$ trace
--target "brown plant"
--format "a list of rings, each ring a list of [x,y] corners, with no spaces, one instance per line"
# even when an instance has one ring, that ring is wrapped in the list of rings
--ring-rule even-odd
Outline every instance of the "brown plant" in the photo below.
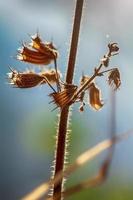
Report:
[[[8,75],[10,83],[19,88],[28,88],[38,86],[44,84],[48,84],[52,90],[49,95],[52,99],[52,103],[53,103],[57,106],[55,107],[60,109],[60,114],[58,127],[57,132],[57,137],[55,155],[55,159],[54,174],[50,182],[53,190],[52,196],[52,200],[59,200],[63,199],[63,195],[66,195],[63,188],[63,182],[65,175],[65,165],[67,145],[68,134],[69,124],[69,110],[70,106],[74,104],[79,102],[81,104],[79,110],[83,113],[85,105],[88,104],[97,111],[101,109],[104,105],[103,101],[101,98],[101,89],[96,85],[95,80],[97,78],[102,78],[108,72],[108,81],[109,85],[113,86],[114,90],[118,89],[121,83],[120,76],[119,68],[109,68],[109,66],[111,58],[119,53],[119,49],[118,44],[113,42],[108,44],[108,50],[101,60],[99,66],[95,67],[95,68],[91,76],[85,75],[81,77],[80,86],[73,84],[73,78],[75,66],[78,43],[83,6],[84,0],[77,0],[72,34],[70,51],[67,70],[65,81],[61,81],[61,74],[58,68],[57,64],[57,60],[59,56],[59,53],[55,46],[52,42],[43,42],[38,33],[31,37],[31,43],[27,44],[23,44],[19,50],[17,58],[21,61],[26,62],[33,64],[40,65],[47,65],[53,62],[54,64],[54,70],[47,69],[46,71],[40,71],[38,74],[34,71],[23,72],[19,72],[15,70],[11,70],[11,71]],[[111,148],[109,155],[107,157],[103,163],[97,176],[92,179],[91,182],[85,182],[86,186],[90,185],[95,185],[100,183],[104,180],[107,175],[108,169],[111,162],[112,158],[113,147],[115,143],[115,137],[112,132],[111,139],[106,148]],[[55,184],[55,180],[59,173],[61,178]],[[52,87],[56,83],[57,88]],[[105,67],[110,69],[106,70],[105,71]],[[85,99],[87,95],[87,103]],[[84,162],[82,159],[80,162]]]

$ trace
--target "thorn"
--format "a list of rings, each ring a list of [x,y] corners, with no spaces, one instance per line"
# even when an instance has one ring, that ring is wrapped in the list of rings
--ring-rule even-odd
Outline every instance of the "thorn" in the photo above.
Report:
[[[9,66],[7,67],[11,70],[10,71],[14,73],[16,71],[14,70],[13,70],[11,66]]]
[[[59,108],[58,106],[53,109],[50,111],[52,112]]]

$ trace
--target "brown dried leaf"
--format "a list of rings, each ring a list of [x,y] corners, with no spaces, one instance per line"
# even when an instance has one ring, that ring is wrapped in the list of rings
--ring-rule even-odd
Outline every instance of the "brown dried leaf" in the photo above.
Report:
[[[120,73],[118,69],[119,68],[116,68],[110,71],[112,72],[109,73],[108,80],[109,85],[111,85],[115,91],[116,90],[120,87],[121,84]]]
[[[94,83],[92,83],[89,89],[89,102],[92,107],[96,110],[97,110],[101,109],[104,104],[102,103],[101,96],[101,92],[99,88],[97,87],[96,86]]]

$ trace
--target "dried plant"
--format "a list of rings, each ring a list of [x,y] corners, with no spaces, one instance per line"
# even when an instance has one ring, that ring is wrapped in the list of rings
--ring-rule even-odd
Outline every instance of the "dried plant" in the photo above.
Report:
[[[32,36],[31,37],[31,43],[24,43],[20,49],[19,47],[17,58],[20,61],[27,62],[33,64],[38,67],[39,65],[48,69],[39,72],[31,71],[20,72],[16,70],[11,69],[11,71],[8,75],[9,81],[14,87],[21,88],[29,88],[42,85],[47,83],[52,91],[49,94],[51,102],[55,104],[55,108],[59,108],[60,110],[59,122],[58,126],[55,156],[55,160],[54,173],[51,181],[47,188],[48,191],[50,185],[53,190],[51,199],[56,200],[60,200],[69,193],[76,191],[79,188],[79,184],[77,187],[70,189],[72,190],[64,192],[63,181],[66,175],[70,174],[65,171],[65,165],[67,146],[69,123],[69,107],[75,103],[79,103],[81,104],[79,108],[80,112],[83,112],[86,104],[92,108],[97,111],[101,109],[104,105],[101,95],[101,89],[96,85],[95,80],[97,78],[102,78],[106,73],[108,77],[108,83],[115,91],[120,87],[121,83],[120,73],[118,68],[110,67],[110,59],[119,53],[119,48],[117,43],[109,43],[107,52],[100,61],[99,66],[95,67],[92,75],[83,75],[80,80],[79,86],[74,84],[73,83],[73,77],[77,51],[79,34],[84,0],[77,0],[71,41],[71,45],[66,76],[64,79],[64,83],[61,79],[61,73],[58,68],[57,61],[59,54],[58,50],[52,42],[43,42],[43,41],[38,33]],[[93,180],[86,181],[80,185],[81,186],[90,187],[88,186],[93,185],[100,184],[104,180],[107,175],[109,166],[112,159],[112,146],[114,146],[116,139],[112,132],[111,139],[107,144],[106,148],[111,147],[110,153],[109,154],[103,163],[97,176],[92,179]],[[52,70],[47,67],[48,64],[52,63],[53,61],[54,67]],[[58,174],[60,178],[56,181]],[[31,198],[26,198],[29,200]]]

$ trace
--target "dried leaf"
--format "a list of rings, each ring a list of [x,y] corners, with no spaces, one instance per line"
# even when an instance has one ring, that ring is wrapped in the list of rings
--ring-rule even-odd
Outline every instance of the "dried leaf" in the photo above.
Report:
[[[101,109],[104,104],[102,103],[101,96],[101,92],[99,88],[97,87],[96,86],[94,83],[92,83],[89,89],[89,102],[92,107],[96,110],[97,110]]]
[[[108,80],[109,85],[111,85],[115,91],[116,90],[120,87],[121,84],[120,73],[118,69],[119,68],[116,68],[110,71],[112,72],[109,73]]]

